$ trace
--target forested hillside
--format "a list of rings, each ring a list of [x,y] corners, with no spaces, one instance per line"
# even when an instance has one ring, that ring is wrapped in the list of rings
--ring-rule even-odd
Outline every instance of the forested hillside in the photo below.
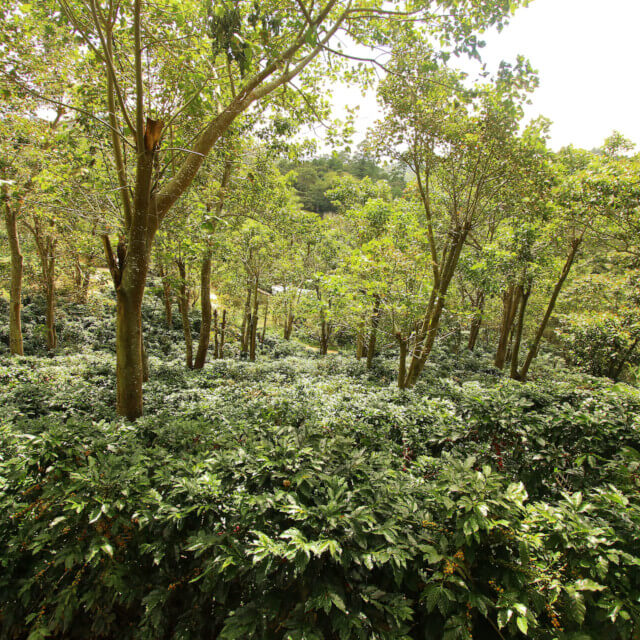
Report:
[[[551,147],[549,119],[524,117],[540,77],[523,56],[492,69],[481,65],[483,34],[503,27],[526,0],[310,1],[45,0],[31,4],[9,0],[0,6],[0,207],[0,639],[89,638],[306,640],[520,638],[578,640],[640,639],[640,158],[632,141],[616,130],[596,148]],[[330,93],[348,83],[376,92],[380,117],[368,131],[354,132],[354,120],[336,118]],[[327,131],[321,144],[309,132],[319,126]]]

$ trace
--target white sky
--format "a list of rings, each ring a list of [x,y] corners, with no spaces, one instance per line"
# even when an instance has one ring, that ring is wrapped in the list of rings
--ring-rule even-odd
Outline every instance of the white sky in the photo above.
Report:
[[[640,146],[640,0],[533,0],[530,6],[519,10],[502,32],[493,31],[482,36],[488,45],[481,52],[490,70],[496,70],[500,60],[514,61],[518,54],[525,55],[539,72],[540,86],[532,97],[532,103],[527,109],[528,117],[543,115],[552,119],[551,146],[556,149],[569,144],[585,148],[597,147],[615,129]],[[337,116],[344,104],[360,104],[355,143],[361,140],[364,130],[377,118],[378,110],[373,94],[364,98],[356,88],[342,88],[334,98]]]

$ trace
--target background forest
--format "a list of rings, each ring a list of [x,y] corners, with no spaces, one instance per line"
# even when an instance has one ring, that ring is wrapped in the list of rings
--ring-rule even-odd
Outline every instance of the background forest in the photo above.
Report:
[[[481,34],[527,8],[525,0],[313,1],[46,0],[32,4],[8,0],[0,4],[0,182],[3,223],[0,244],[0,638],[432,639],[441,638],[638,639],[640,627],[640,156],[623,133],[613,132],[597,149],[549,148],[549,119],[523,117],[539,77],[524,56],[472,74],[460,60],[482,61]],[[381,116],[353,149],[354,120],[334,117],[329,93],[348,83],[376,91]],[[318,125],[326,131],[322,148],[308,133]]]

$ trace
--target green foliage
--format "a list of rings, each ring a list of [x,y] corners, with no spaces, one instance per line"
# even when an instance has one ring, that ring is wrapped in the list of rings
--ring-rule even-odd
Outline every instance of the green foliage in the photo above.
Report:
[[[626,365],[634,366],[640,364],[640,325],[636,319],[635,313],[631,312],[621,316],[609,313],[595,314],[588,316],[575,316],[569,319],[562,328],[561,337],[569,361],[595,376],[607,376],[617,380],[624,371]]]
[[[134,425],[112,420],[114,360],[109,352],[0,361],[0,382],[2,386],[0,482],[0,600],[2,637],[219,638],[499,638],[563,638],[633,638],[639,620],[640,568],[636,542],[640,532],[640,399],[632,389],[574,373],[523,385],[498,377],[483,354],[454,355],[438,350],[414,391],[398,391],[392,383],[393,363],[382,357],[372,372],[347,356],[314,357],[299,347],[268,335],[261,363],[218,360],[200,373],[184,370],[178,350],[160,358],[163,330],[146,335],[152,374],[146,393],[146,416]]]

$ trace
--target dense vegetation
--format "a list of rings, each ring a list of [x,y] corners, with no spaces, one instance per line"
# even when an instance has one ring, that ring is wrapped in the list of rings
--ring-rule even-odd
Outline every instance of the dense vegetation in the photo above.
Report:
[[[491,354],[460,352],[443,345],[414,390],[396,389],[393,359],[379,357],[372,371],[349,355],[319,355],[267,333],[257,364],[227,357],[198,372],[184,369],[178,330],[148,333],[151,380],[146,387],[148,414],[134,425],[113,418],[114,384],[111,324],[76,306],[68,308],[60,336],[65,355],[1,358],[0,373],[3,386],[0,508],[2,548],[0,587],[2,637],[277,638],[453,638],[527,635],[534,638],[633,637],[639,617],[640,569],[637,538],[640,527],[640,394],[630,387],[572,372],[547,357],[536,381],[523,385],[505,378],[492,364]],[[144,322],[159,325],[158,311],[149,309]],[[85,345],[80,353],[65,348],[70,343]]]
[[[549,120],[524,120],[525,106],[539,79],[525,57],[469,72],[481,54],[481,33],[504,25],[523,0],[321,0],[207,0],[45,0],[31,4],[9,0],[0,6],[0,208],[0,639],[82,638],[340,640],[505,638],[637,640],[640,634],[640,157],[618,131],[595,149],[549,149]],[[355,152],[347,152],[355,120],[333,118],[326,88],[343,82],[376,91],[380,116]],[[307,133],[320,124],[333,151],[321,154]],[[464,72],[453,62],[468,57]]]

